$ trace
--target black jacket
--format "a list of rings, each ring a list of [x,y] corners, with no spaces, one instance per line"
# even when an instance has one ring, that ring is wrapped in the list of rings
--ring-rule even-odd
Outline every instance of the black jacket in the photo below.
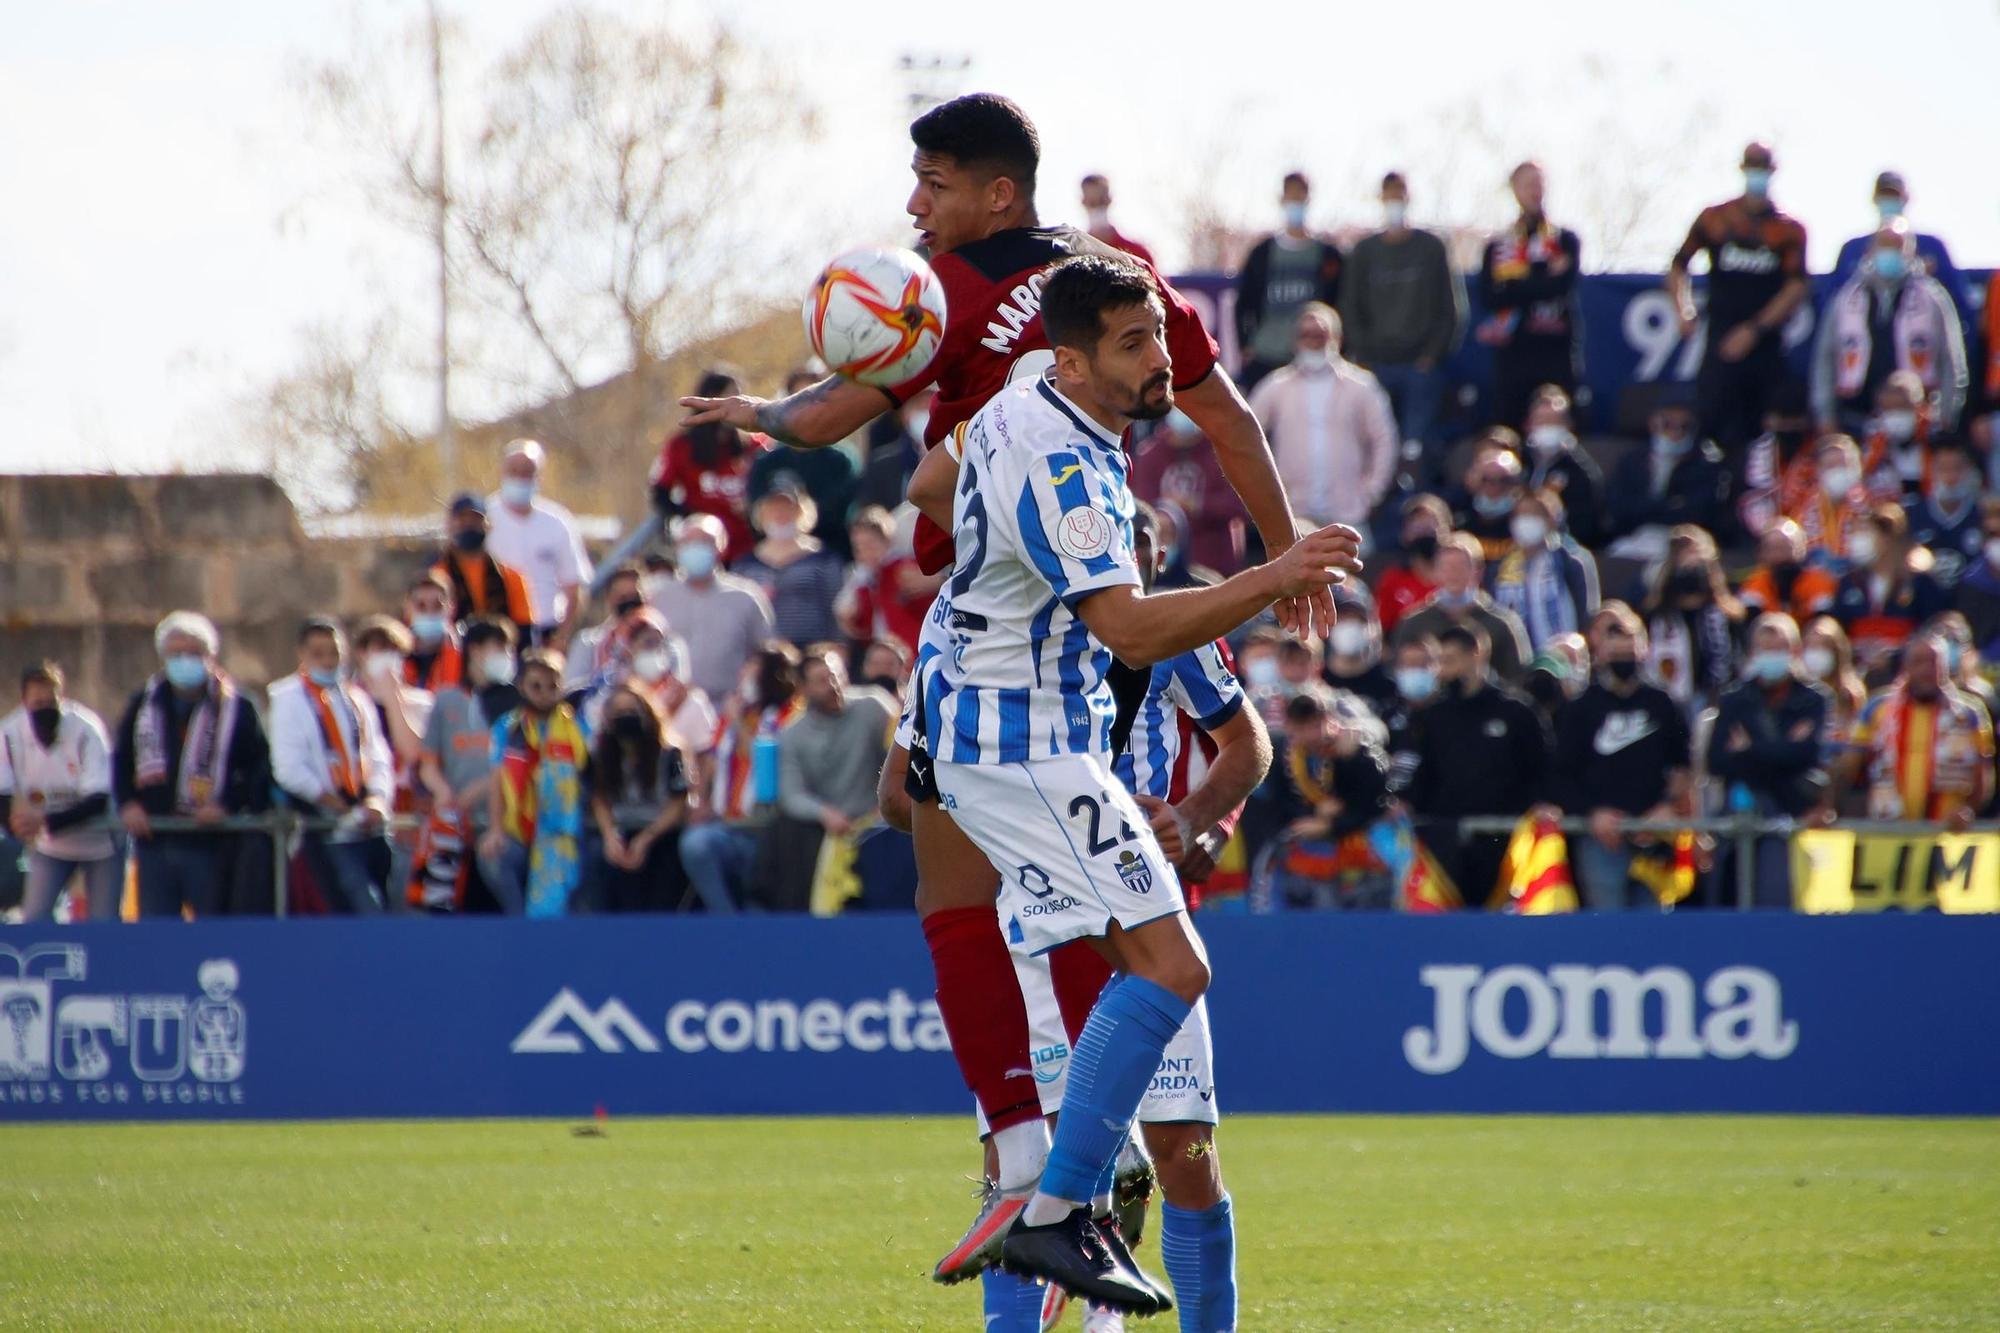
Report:
[[[136,799],[149,815],[166,816],[176,813],[176,795],[186,719],[170,711],[164,749],[168,767],[165,782],[141,788],[136,783],[134,733],[139,712],[153,690],[167,691],[164,681],[154,680],[134,694],[123,713],[112,748],[112,793],[117,806]],[[261,720],[252,702],[239,691],[234,700],[237,716],[218,798],[224,809],[233,814],[262,812],[271,808],[273,783],[267,737]]]
[[[1827,776],[1820,768],[1826,723],[1833,702],[1830,693],[1819,683],[1795,679],[1774,699],[1757,681],[1741,681],[1722,694],[1708,744],[1707,765],[1711,775],[1729,784],[1742,783],[1754,794],[1760,807],[1772,807],[1784,815],[1797,816],[1816,806],[1826,791]],[[1732,740],[1739,728],[1749,741],[1749,748],[1732,748]]]
[[[1563,707],[1557,718],[1557,741],[1551,795],[1568,813],[1581,814],[1604,807],[1639,816],[1667,796],[1669,771],[1691,767],[1691,742],[1686,718],[1680,706],[1661,688],[1641,683],[1631,696],[1620,697],[1595,680],[1580,696]]]
[[[1411,722],[1411,747],[1417,763],[1404,796],[1409,807],[1420,816],[1447,817],[1481,814],[1517,815],[1541,799],[1547,779],[1551,745],[1548,729],[1533,705],[1520,695],[1490,679],[1484,687],[1469,696],[1442,694],[1416,711]]]
[[[1652,454],[1649,446],[1630,449],[1619,459],[1611,480],[1608,497],[1609,523],[1602,536],[1612,540],[1647,525],[1697,524],[1711,533],[1722,547],[1730,544],[1735,524],[1730,502],[1731,475],[1720,448],[1710,441],[1702,441],[1678,460],[1660,497],[1652,492]]]
[[[1251,249],[1236,279],[1237,298],[1234,315],[1239,344],[1246,356],[1263,318],[1271,252],[1276,242],[1275,237],[1267,236]],[[1345,256],[1331,240],[1314,237],[1323,248],[1317,290],[1312,298],[1331,306],[1337,306],[1340,278]]]
[[[1554,489],[1564,504],[1566,530],[1584,547],[1594,550],[1604,539],[1604,478],[1596,462],[1579,444],[1543,462],[1529,449],[1524,459],[1527,486],[1532,490]]]

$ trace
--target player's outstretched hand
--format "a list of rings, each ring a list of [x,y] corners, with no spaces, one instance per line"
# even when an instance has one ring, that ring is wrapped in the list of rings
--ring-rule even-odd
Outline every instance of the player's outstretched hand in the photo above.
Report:
[[[707,398],[691,396],[679,399],[679,405],[690,410],[680,424],[684,428],[715,422],[722,422],[742,430],[755,430],[757,426],[757,410],[766,400],[739,395],[722,398]]]
[[[1279,598],[1309,600],[1320,594],[1328,599],[1323,621],[1329,629],[1333,620],[1329,588],[1362,571],[1359,533],[1345,525],[1330,524],[1305,535],[1269,563],[1279,577]],[[1302,625],[1300,630],[1312,630],[1314,626]]]

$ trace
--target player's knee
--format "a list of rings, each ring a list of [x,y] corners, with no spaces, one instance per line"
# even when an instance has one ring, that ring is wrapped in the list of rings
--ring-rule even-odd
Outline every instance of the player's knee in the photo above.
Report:
[[[1208,962],[1199,952],[1190,950],[1175,953],[1158,961],[1152,980],[1191,1006],[1204,995],[1210,984],[1211,974]]]
[[[1211,1126],[1197,1123],[1148,1124],[1145,1129],[1148,1148],[1153,1155],[1162,1193],[1168,1203],[1178,1208],[1197,1211],[1213,1207],[1223,1196],[1221,1173]]]

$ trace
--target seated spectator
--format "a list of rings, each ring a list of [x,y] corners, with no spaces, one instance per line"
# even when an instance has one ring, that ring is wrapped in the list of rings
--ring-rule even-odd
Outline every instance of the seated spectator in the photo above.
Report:
[[[1595,911],[1621,911],[1630,906],[1634,840],[1625,830],[1627,820],[1668,820],[1692,814],[1690,729],[1680,701],[1641,678],[1647,651],[1646,628],[1629,606],[1608,602],[1597,622],[1593,654],[1600,667],[1593,682],[1558,715],[1551,785],[1553,797],[1568,814],[1588,817],[1589,836],[1570,840],[1573,863],[1584,904]]]
[[[1806,565],[1807,550],[1804,530],[1790,518],[1778,518],[1764,532],[1758,545],[1759,564],[1746,576],[1737,594],[1749,615],[1776,612],[1791,616],[1795,626],[1831,610],[1839,581],[1824,568]]]
[[[1723,540],[1732,529],[1730,498],[1731,475],[1722,452],[1713,441],[1699,438],[1695,409],[1684,393],[1675,392],[1656,405],[1649,420],[1651,435],[1648,448],[1628,450],[1619,460],[1609,484],[1607,538],[1619,538],[1650,530],[1649,541],[1658,550],[1670,528],[1682,525],[1699,526]]]
[[[1364,841],[1348,842],[1363,833],[1385,812],[1389,801],[1388,762],[1382,748],[1384,729],[1360,699],[1316,686],[1295,696],[1286,707],[1287,772],[1299,815],[1286,827],[1286,836],[1295,841],[1334,843],[1335,876],[1350,881],[1357,873],[1381,880],[1384,874]],[[1383,884],[1378,892],[1352,905],[1390,906],[1394,886]],[[1332,906],[1333,902],[1322,899],[1314,905]]]
[[[838,647],[820,643],[802,655],[800,689],[807,707],[779,737],[779,819],[772,832],[776,875],[767,909],[777,911],[834,914],[847,896],[837,886],[840,879],[851,881],[855,836],[876,822],[876,787],[897,717],[887,697],[869,687],[850,687]]]
[[[348,655],[346,637],[332,620],[307,619],[298,635],[298,672],[274,682],[269,690],[272,775],[277,785],[295,807],[311,816],[301,835],[301,854],[330,910],[338,914],[377,915],[386,909],[385,887],[391,870],[391,849],[384,829],[395,799],[397,766],[372,700],[342,671]]]
[[[1821,315],[1812,361],[1812,405],[1822,430],[1859,430],[1885,377],[1894,371],[1913,371],[1920,377],[1924,397],[1935,402],[1938,419],[1946,429],[1955,428],[1966,397],[1969,374],[1959,313],[1946,289],[1915,263],[1915,241],[1906,222],[1896,217],[1877,230],[1872,250],[1857,272],[1835,291]]]
[[[1154,429],[1132,458],[1130,485],[1135,497],[1157,507],[1169,504],[1177,506],[1185,520],[1183,542],[1185,560],[1229,576],[1244,568],[1249,512],[1222,471],[1213,447],[1191,419],[1177,407]]]
[[[1729,809],[1747,809],[1760,816],[1801,819],[1825,804],[1830,794],[1825,764],[1828,723],[1834,708],[1832,692],[1809,677],[1800,660],[1798,626],[1788,614],[1777,612],[1760,615],[1751,628],[1746,678],[1723,691],[1709,736],[1706,759],[1709,774],[1730,788]],[[1767,835],[1756,840],[1755,906],[1783,909],[1791,907],[1789,838]]]
[[[1969,284],[1964,273],[1955,265],[1943,240],[1931,233],[1913,232],[1915,258],[1926,272],[1945,287],[1961,317],[1969,329],[1974,308]],[[1910,195],[1900,172],[1883,170],[1876,179],[1872,200],[1880,224],[1905,217]],[[1842,244],[1832,274],[1836,287],[1846,282],[1858,272],[1877,244],[1878,229],[1849,239]]]
[[[1763,418],[1764,433],[1748,443],[1743,462],[1738,514],[1744,533],[1759,539],[1773,523],[1818,496],[1817,434],[1814,430],[1805,386],[1793,378],[1778,384],[1766,406]]]
[[[1816,484],[1811,492],[1795,495],[1785,515],[1799,524],[1804,538],[1809,563],[1844,573],[1850,561],[1850,545],[1854,533],[1866,525],[1870,505],[1862,481],[1859,450],[1848,436],[1835,434],[1823,437],[1815,447],[1813,474]]]
[[[1568,532],[1585,548],[1594,548],[1604,537],[1604,479],[1596,462],[1580,445],[1573,431],[1570,394],[1555,384],[1545,384],[1535,392],[1528,407],[1523,432],[1527,469],[1523,482],[1526,491],[1553,491],[1561,500],[1567,515]]]
[[[729,549],[723,523],[710,514],[688,516],[675,525],[676,571],[672,579],[654,575],[644,582],[652,603],[685,640],[689,649],[689,683],[719,701],[736,688],[744,663],[773,633],[773,612],[763,592],[755,583],[719,568]]]
[[[523,573],[498,561],[486,548],[490,526],[484,501],[468,492],[452,500],[447,523],[449,546],[432,569],[451,587],[453,612],[459,629],[474,615],[500,615],[514,623],[523,643],[528,642],[534,628],[533,608]]]
[[[863,645],[854,678],[859,684],[879,689],[900,704],[905,682],[909,679],[913,655],[897,641],[886,639],[874,639]]]
[[[1401,446],[1387,395],[1372,373],[1341,357],[1341,321],[1330,307],[1312,301],[1296,313],[1293,361],[1262,379],[1250,394],[1249,407],[1265,429],[1281,480],[1301,521],[1315,527],[1334,521],[1362,528],[1394,479]]]
[[[1557,636],[1581,631],[1597,608],[1600,594],[1595,559],[1564,531],[1561,500],[1547,492],[1526,492],[1517,500],[1509,530],[1514,548],[1502,559],[1490,585],[1495,604],[1519,617],[1526,631],[1531,654],[1536,653]]]
[[[124,858],[111,833],[100,826],[110,808],[111,778],[110,746],[101,720],[91,709],[64,697],[63,673],[54,662],[44,662],[21,673],[20,706],[0,721],[0,821],[29,850],[20,919],[27,925],[52,921],[57,903],[74,878],[82,880],[84,910],[72,913],[74,920],[116,921],[124,878]]]
[[[1985,542],[1979,504],[1981,489],[1978,471],[1969,447],[1956,436],[1940,436],[1932,445],[1930,453],[1930,483],[1924,494],[1912,498],[1907,507],[1912,544],[1930,551],[1934,560],[1930,575],[1949,593],[1963,576],[1980,563]]]
[[[603,593],[607,614],[601,622],[581,628],[571,639],[566,653],[564,688],[566,692],[585,690],[606,682],[612,673],[614,655],[624,640],[626,627],[633,617],[647,606],[643,572],[638,565],[627,564],[615,569],[605,583]]]
[[[1956,830],[1965,830],[1993,793],[1994,734],[1983,710],[1950,682],[1946,670],[1946,649],[1936,637],[1912,638],[1903,655],[1901,671],[1887,687],[1870,698],[1853,733],[1853,750],[1840,772],[1844,781],[1865,787],[1869,818],[1939,821]]]
[[[770,604],[778,637],[796,645],[836,639],[841,634],[832,610],[843,581],[843,562],[813,537],[806,535],[817,523],[817,507],[795,480],[779,479],[755,505],[752,518],[763,537],[748,556],[737,563],[738,574],[761,587]]]
[[[1323,678],[1333,689],[1361,698],[1379,718],[1398,700],[1395,680],[1381,662],[1381,635],[1372,618],[1363,611],[1337,605],[1338,617],[1328,638],[1329,652]]]
[[[676,909],[682,900],[686,882],[679,855],[679,831],[686,812],[690,783],[685,758],[669,725],[645,693],[628,685],[614,687],[604,704],[592,756],[591,814],[602,840],[603,880],[598,886],[598,903],[608,912],[661,912]]]
[[[1312,300],[1333,308],[1337,303],[1344,257],[1336,245],[1313,234],[1307,226],[1311,187],[1305,175],[1296,171],[1285,174],[1281,189],[1282,229],[1252,246],[1236,278],[1235,324],[1243,363],[1239,381],[1246,392],[1292,357],[1295,322],[1300,307]]]
[[[719,716],[709,695],[686,679],[684,646],[665,632],[665,621],[655,609],[643,607],[624,628],[609,679],[610,686],[632,688],[645,696],[676,738],[691,782],[699,783],[710,777]],[[594,733],[606,694],[586,701],[584,717]]]
[[[1908,507],[1931,490],[1931,438],[1937,431],[1920,379],[1912,372],[1898,371],[1887,376],[1875,395],[1876,413],[1862,423],[1858,445],[1861,451],[1862,481],[1872,503],[1895,503]]]
[[[488,899],[519,914],[519,898],[502,898],[509,886],[503,884],[498,895],[485,881],[474,849],[489,829],[495,729],[518,705],[515,628],[510,621],[497,617],[477,617],[467,624],[462,641],[466,666],[462,682],[438,690],[425,728],[420,773],[433,804],[420,834],[406,890],[409,906],[435,914],[460,911]]]
[[[1822,764],[1829,765],[1847,748],[1852,729],[1867,698],[1866,686],[1855,668],[1851,645],[1839,622],[1830,615],[1819,615],[1806,625],[1801,637],[1801,667],[1805,679],[1819,684],[1827,690],[1831,701],[1824,739],[1825,751]]]
[[[1886,667],[1918,625],[1950,606],[1950,596],[1927,571],[1928,553],[1920,560],[1909,542],[1907,519],[1900,508],[1886,504],[1873,510],[1866,525],[1856,530],[1849,542],[1850,568],[1841,580],[1832,613],[1847,631],[1864,674]]]
[[[239,851],[236,837],[210,830],[232,816],[267,811],[272,777],[266,734],[255,707],[219,665],[220,637],[212,621],[192,611],[175,611],[160,621],[153,639],[163,666],[128,702],[113,748],[112,789],[126,833],[134,840],[140,917],[180,916],[186,907],[202,917],[224,913]],[[154,831],[153,818],[191,818],[204,827],[191,832]],[[269,888],[260,895],[268,911]]]
[[[353,636],[355,663],[353,682],[370,699],[395,764],[395,788],[390,810],[392,817],[417,814],[428,794],[421,780],[422,739],[435,698],[433,692],[407,684],[404,676],[415,637],[401,621],[385,616],[372,616],[355,624]],[[392,855],[384,890],[386,904],[395,905],[397,886],[407,884],[419,831],[406,827],[389,833]]]
[[[435,571],[427,571],[409,584],[405,595],[403,621],[411,631],[412,645],[404,663],[404,682],[419,689],[434,691],[464,681],[464,666],[460,638],[453,613],[453,594],[450,582]]]
[[[715,544],[721,554],[748,553],[755,540],[749,520],[748,481],[751,464],[770,444],[762,435],[740,433],[735,427],[718,421],[690,427],[664,441],[650,478],[655,510],[667,520],[700,514],[714,517],[723,529]],[[734,372],[715,368],[701,374],[694,395],[703,398],[726,398],[742,392]]]
[[[692,810],[680,842],[684,870],[709,913],[732,913],[747,899],[761,839],[755,830],[743,826],[763,803],[777,800],[776,744],[784,730],[796,721],[805,707],[797,687],[799,656],[792,646],[773,639],[742,665],[740,686],[729,692],[719,736],[711,787],[704,800]],[[758,772],[760,746],[770,753],[768,777],[760,778]]]
[[[522,653],[518,677],[519,705],[495,728],[495,771],[488,789],[488,829],[479,844],[482,876],[503,910],[537,919],[565,916],[581,877],[586,782],[589,772],[589,750],[585,729],[561,694],[562,661],[553,651],[538,648]]]
[[[1441,539],[1452,532],[1451,509],[1436,495],[1416,495],[1403,504],[1400,546],[1404,563],[1385,570],[1377,584],[1376,595],[1382,632],[1389,635],[1397,628],[1403,616],[1427,599],[1437,588],[1434,565]]]
[[[518,569],[525,581],[534,622],[534,640],[563,652],[588,611],[588,590],[595,574],[575,519],[566,508],[539,493],[547,456],[542,445],[533,439],[515,439],[504,448],[499,489],[487,500],[490,529],[486,548],[502,566]]]
[[[1514,225],[1486,245],[1478,277],[1480,304],[1487,315],[1474,333],[1477,341],[1492,348],[1494,372],[1491,411],[1494,419],[1511,425],[1523,419],[1534,396],[1550,387],[1568,390],[1577,384],[1580,343],[1576,289],[1580,268],[1580,240],[1574,231],[1552,225],[1543,210],[1544,174],[1538,163],[1526,160],[1514,168],[1509,182],[1521,212]]]
[[[1728,588],[1713,537],[1697,527],[1675,527],[1669,539],[1667,558],[1652,572],[1649,589],[1638,610],[1651,651],[1645,663],[1648,677],[1685,709],[1689,719],[1713,704],[1721,689],[1735,679],[1737,664],[1736,637],[1745,618],[1743,607]]]
[[[844,447],[802,448],[774,441],[753,459],[748,475],[747,500],[753,513],[762,498],[787,478],[812,500],[812,519],[802,522],[802,531],[844,562],[850,556],[848,514],[854,503],[859,477],[855,462]],[[785,381],[786,396],[816,383],[822,376],[804,368],[792,372]]]
[[[1454,516],[1456,530],[1471,535],[1479,542],[1486,567],[1490,573],[1514,547],[1510,520],[1524,488],[1525,471],[1520,461],[1520,438],[1509,428],[1495,427],[1488,429],[1464,475],[1462,508]]]
[[[849,639],[892,638],[914,655],[924,620],[947,574],[925,575],[912,553],[895,549],[896,527],[888,511],[874,506],[858,511],[850,525],[850,541],[854,558],[834,608]]]
[[[1503,682],[1514,683],[1524,674],[1530,654],[1525,628],[1516,614],[1496,605],[1479,586],[1484,558],[1474,537],[1458,532],[1441,541],[1436,565],[1439,587],[1432,596],[1398,623],[1397,642],[1429,636],[1441,638],[1444,630],[1455,625],[1478,625],[1489,644],[1481,667],[1490,662],[1493,673]]]
[[[1467,907],[1478,910],[1495,887],[1507,840],[1503,835],[1460,836],[1456,820],[1470,815],[1520,815],[1541,800],[1547,778],[1551,745],[1546,725],[1527,700],[1493,678],[1488,668],[1490,647],[1483,626],[1470,622],[1444,626],[1437,635],[1439,695],[1416,711],[1409,745],[1415,764],[1403,793],[1422,839],[1461,894]]]
[[[2000,660],[2000,497],[1988,497],[1980,503],[1982,542],[1980,558],[1963,573],[1954,590],[1955,605],[1967,618],[1975,647],[1981,656],[1990,661]]]

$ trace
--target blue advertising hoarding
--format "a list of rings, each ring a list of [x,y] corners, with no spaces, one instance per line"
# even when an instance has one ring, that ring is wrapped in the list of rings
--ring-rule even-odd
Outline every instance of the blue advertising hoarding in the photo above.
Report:
[[[158,923],[12,930],[0,945],[0,1119],[582,1116],[601,1105],[618,1114],[957,1113],[968,1109],[931,996],[929,961],[910,918],[631,919]],[[1205,919],[1217,980],[1211,999],[1221,1104],[1232,1111],[2000,1113],[2000,1045],[1990,1038],[1990,1015],[2000,1011],[2000,920],[1930,915],[1844,918],[1692,913],[1669,916],[1432,919],[1335,914]]]

